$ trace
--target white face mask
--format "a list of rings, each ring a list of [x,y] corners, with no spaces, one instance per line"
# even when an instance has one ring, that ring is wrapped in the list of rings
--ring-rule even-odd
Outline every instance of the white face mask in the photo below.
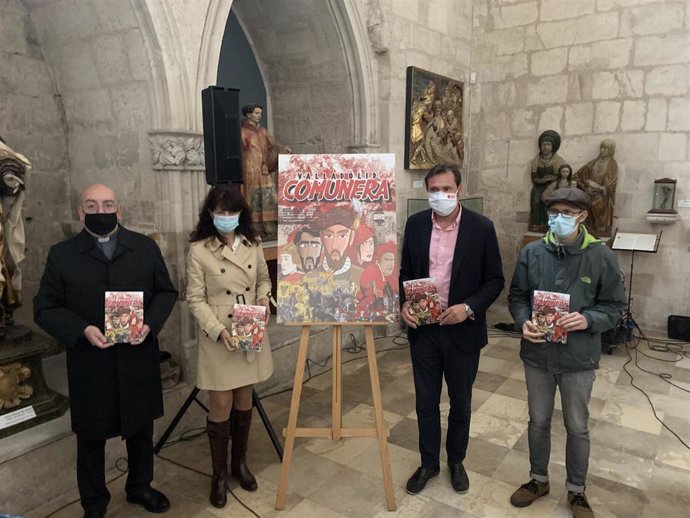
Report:
[[[444,217],[449,215],[454,211],[458,204],[457,192],[442,192],[432,192],[428,194],[428,199],[429,205],[436,214]]]

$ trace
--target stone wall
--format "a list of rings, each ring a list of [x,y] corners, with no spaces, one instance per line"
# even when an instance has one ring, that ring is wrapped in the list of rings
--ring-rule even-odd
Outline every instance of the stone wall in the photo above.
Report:
[[[31,300],[35,294],[48,249],[56,240],[64,236],[62,225],[67,212],[64,202],[69,189],[69,180],[67,172],[69,167],[65,135],[66,125],[61,97],[55,86],[51,72],[47,66],[33,24],[20,0],[0,1],[0,135],[12,148],[28,157],[33,166],[27,184],[27,194],[25,206],[26,258],[22,265],[24,307],[17,311],[16,319],[23,323],[32,319],[32,309]]]
[[[146,57],[140,25],[129,2],[97,0],[85,2],[27,0],[31,18],[36,28],[37,36],[52,72],[64,106],[72,191],[69,196],[71,213],[75,219],[79,191],[87,185],[96,181],[110,184],[123,200],[126,221],[129,226],[154,229],[155,183],[152,178],[146,130],[150,128],[152,115],[150,91],[151,67]]]
[[[279,141],[290,145],[296,153],[346,152],[351,142],[352,109],[352,93],[340,41],[340,30],[326,0],[295,0],[288,5],[280,0],[234,0],[233,6],[259,61],[268,93],[270,104],[268,112],[274,132]]]
[[[477,188],[485,197],[486,214],[496,222],[508,280],[528,222],[530,182],[527,165],[537,152],[537,134],[546,129],[558,130],[563,140],[559,153],[576,169],[597,156],[600,140],[613,137],[617,144],[616,156],[620,170],[614,226],[626,232],[656,232],[663,227],[647,223],[645,216],[652,204],[653,180],[664,177],[678,178],[676,200],[690,198],[690,163],[688,159],[690,112],[688,96],[690,49],[688,31],[690,24],[688,2],[666,0],[498,0],[475,0],[472,42],[472,69],[477,72],[477,84],[472,88],[471,147],[468,165],[471,174],[478,177]],[[633,311],[640,324],[650,328],[665,328],[667,314],[690,314],[690,262],[688,256],[690,212],[680,208],[680,221],[664,228],[659,254],[636,254]],[[630,252],[618,253],[623,271],[630,272]]]
[[[413,66],[461,81],[467,81],[470,69],[472,13],[471,3],[460,0],[382,0],[378,2],[357,2],[363,12],[368,14],[370,21],[375,21],[373,4],[380,3],[381,21],[377,28],[383,33],[382,39],[388,51],[376,57],[379,63],[382,151],[396,153],[399,241],[401,245],[407,213],[407,198],[426,198],[426,189],[412,186],[414,181],[423,180],[426,171],[404,170],[405,113],[406,93],[406,71],[408,66]],[[468,110],[469,87],[465,83],[465,129],[466,137],[469,126]],[[465,175],[463,181],[471,191],[473,182],[469,175]]]

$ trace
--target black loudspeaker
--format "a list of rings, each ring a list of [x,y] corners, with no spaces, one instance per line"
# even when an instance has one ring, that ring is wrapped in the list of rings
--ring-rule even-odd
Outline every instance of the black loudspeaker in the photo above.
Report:
[[[242,171],[241,138],[239,103],[239,89],[210,86],[202,90],[202,102],[204,135],[206,180],[209,185],[236,183],[242,183],[243,179]]]
[[[668,315],[667,328],[668,337],[671,339],[686,341],[690,341],[690,317],[674,315]]]

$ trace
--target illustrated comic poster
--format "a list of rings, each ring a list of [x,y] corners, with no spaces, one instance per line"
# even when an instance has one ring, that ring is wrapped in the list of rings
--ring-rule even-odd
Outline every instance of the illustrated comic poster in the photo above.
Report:
[[[409,301],[418,326],[431,324],[440,322],[441,310],[441,304],[438,296],[438,292],[434,278],[425,278],[403,281],[403,288],[405,292],[405,298]]]
[[[231,326],[231,343],[237,350],[249,352],[261,352],[266,323],[266,307],[254,305],[234,304],[233,319]]]
[[[137,339],[144,324],[144,295],[142,291],[106,291],[104,299],[104,335],[108,344],[127,343]]]
[[[279,161],[278,232],[278,321],[285,323],[314,322],[389,322],[397,320],[399,303],[398,284],[395,171],[393,154],[325,154],[303,155],[280,155]]]
[[[545,340],[556,343],[567,343],[567,332],[559,322],[561,316],[569,313],[570,295],[563,293],[535,290],[533,300],[532,321],[544,335]]]

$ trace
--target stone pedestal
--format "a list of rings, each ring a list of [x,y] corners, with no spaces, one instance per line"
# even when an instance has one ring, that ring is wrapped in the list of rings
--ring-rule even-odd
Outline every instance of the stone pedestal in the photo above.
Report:
[[[69,406],[68,399],[49,388],[44,379],[42,367],[42,358],[45,354],[56,350],[54,343],[47,338],[35,334],[23,326],[14,326],[0,345],[0,439],[64,415]]]

